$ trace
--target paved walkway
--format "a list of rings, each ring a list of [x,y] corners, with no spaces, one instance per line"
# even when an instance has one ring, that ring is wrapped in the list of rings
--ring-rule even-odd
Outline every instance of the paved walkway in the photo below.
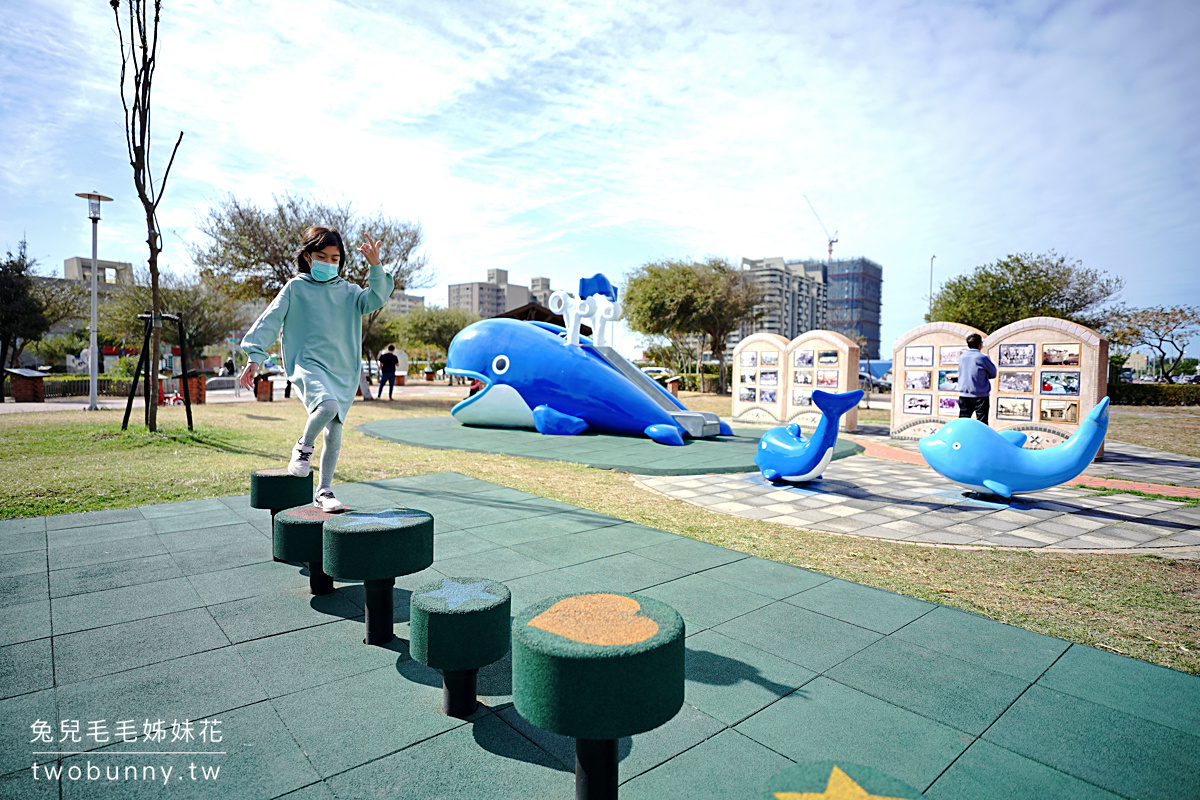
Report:
[[[1156,485],[1168,490],[1160,493],[1173,494],[1170,490],[1179,487],[1200,488],[1200,458],[1162,451],[1142,446],[1106,439],[1103,460],[1092,464],[1084,470],[1084,475],[1099,478],[1105,478]],[[911,453],[915,458],[911,463],[925,463],[920,457],[917,441],[892,439],[887,434],[887,428],[882,426],[862,426],[858,434],[844,437],[864,445],[871,441],[892,450]],[[875,451],[882,457],[902,459],[900,455]],[[1200,496],[1199,492],[1185,494]]]
[[[764,480],[758,472],[735,475],[699,475],[676,477],[639,476],[639,482],[668,496],[724,513],[817,531],[905,541],[916,544],[1014,547],[1044,550],[1098,551],[1117,550],[1128,553],[1150,553],[1177,558],[1200,559],[1200,507],[1176,501],[1154,500],[1135,495],[1096,496],[1091,490],[1062,487],[1024,494],[1008,503],[994,502],[964,496],[964,488],[945,479],[927,467],[863,456],[832,462],[820,480],[793,486],[776,486]]]
[[[988,619],[718,547],[451,473],[339,486],[339,494],[356,508],[406,506],[428,510],[436,519],[434,567],[399,580],[395,595],[397,641],[386,647],[363,646],[362,585],[339,581],[334,595],[313,599],[300,566],[270,561],[269,513],[250,509],[245,496],[55,517],[0,521],[4,576],[0,591],[0,797],[22,798],[148,795],[158,790],[125,780],[128,766],[170,773],[162,797],[269,798],[570,798],[573,790],[571,741],[532,728],[513,710],[508,659],[480,672],[481,709],[466,722],[441,715],[440,676],[410,659],[406,643],[410,591],[440,576],[480,575],[507,583],[517,610],[548,596],[600,590],[641,593],[676,607],[687,624],[685,706],[669,724],[619,743],[621,798],[759,798],[772,775],[796,762],[850,762],[881,771],[938,799],[1195,798],[1200,770],[1200,678],[1001,624]],[[173,723],[191,720],[194,740],[173,741]],[[146,740],[144,722],[162,719],[166,738]],[[123,720],[132,720],[137,742],[113,741]],[[46,723],[51,743],[32,742],[38,721]],[[119,765],[117,786],[100,776]],[[220,743],[199,738],[215,727]],[[105,742],[91,724],[104,720]],[[837,461],[839,468],[871,459]]]

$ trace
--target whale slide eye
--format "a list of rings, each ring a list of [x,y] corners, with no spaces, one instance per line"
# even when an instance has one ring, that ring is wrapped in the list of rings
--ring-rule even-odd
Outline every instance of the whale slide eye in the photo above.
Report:
[[[510,365],[509,359],[503,354],[495,357],[492,363],[492,369],[497,374],[502,374],[506,372]]]
[[[957,450],[961,448],[961,443],[959,442],[954,442],[952,446],[954,448],[953,449]]]

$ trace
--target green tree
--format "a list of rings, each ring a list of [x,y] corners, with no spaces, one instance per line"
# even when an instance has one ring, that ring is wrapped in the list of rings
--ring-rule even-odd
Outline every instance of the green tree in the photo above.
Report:
[[[308,198],[288,195],[273,198],[273,207],[263,208],[230,194],[199,218],[198,227],[208,238],[207,242],[189,247],[190,254],[201,273],[223,287],[228,294],[243,299],[263,300],[272,298],[296,273],[296,252],[305,229],[316,223],[340,231],[347,247],[347,262],[340,270],[342,278],[366,287],[369,265],[355,249],[369,235],[382,243],[380,254],[382,266],[393,278],[398,292],[432,285],[436,277],[425,255],[416,254],[424,239],[420,224],[400,220],[378,213],[363,216],[356,213],[349,204],[331,204]],[[365,342],[380,313],[376,311],[364,318],[363,335]]]
[[[41,302],[36,295],[32,272],[37,260],[27,256],[27,244],[23,237],[15,255],[9,250],[0,266],[0,370],[9,364],[10,351],[16,352],[15,346],[18,340],[38,339],[49,330],[50,325]],[[3,400],[3,380],[0,376],[0,401]]]
[[[164,323],[162,336],[168,343],[185,346],[190,366],[205,347],[224,341],[228,331],[244,328],[248,321],[244,306],[223,292],[221,287],[203,278],[184,278],[169,272],[160,273],[160,306],[166,313],[177,314],[182,318],[185,342],[180,343],[177,327],[171,322]],[[126,347],[141,347],[144,335],[144,322],[136,317],[150,311],[151,291],[146,273],[138,273],[133,284],[119,287],[100,308],[99,330],[107,336],[123,342]]]
[[[45,317],[48,331],[60,323],[75,319],[80,320],[90,318],[90,299],[88,291],[82,286],[70,281],[33,276],[32,295],[41,305]],[[14,344],[10,359],[14,364],[18,362],[25,348],[36,340],[28,338],[19,338]]]
[[[377,318],[368,336],[364,336],[363,346],[364,358],[373,359],[389,344],[401,341],[401,325],[403,317],[384,310]]]
[[[623,314],[632,330],[645,335],[667,337],[676,351],[691,349],[687,340],[693,336],[707,337],[719,364],[718,392],[725,392],[725,343],[729,335],[743,322],[754,318],[754,308],[759,299],[758,289],[744,279],[743,273],[724,259],[710,257],[703,262],[696,263],[685,260],[661,260],[644,264],[628,276],[622,301]]]
[[[1170,383],[1174,383],[1174,375],[1182,374],[1181,367],[1184,362],[1184,351],[1193,338],[1200,333],[1200,307],[1183,305],[1128,309],[1123,308],[1111,313],[1102,328],[1111,342],[1123,348],[1146,347],[1154,352],[1161,375]]]
[[[407,345],[417,345],[437,348],[443,353],[447,352],[452,339],[464,328],[481,318],[473,312],[461,309],[452,309],[435,306],[426,306],[411,311],[399,317],[396,332],[400,341]]]
[[[707,337],[713,356],[718,360],[718,393],[725,393],[725,351],[727,338],[743,323],[755,319],[755,307],[760,299],[760,292],[756,286],[744,278],[744,274],[727,260],[715,257],[710,257],[703,262],[692,265],[697,275],[697,302],[691,325],[698,332]]]
[[[64,363],[69,355],[73,357],[89,347],[89,331],[85,328],[79,328],[70,332],[46,336],[37,341],[34,345],[34,349],[40,362],[52,366]]]
[[[926,321],[956,322],[973,326],[989,334],[1008,324],[1030,317],[1043,316],[1065,319],[1093,328],[1101,325],[1107,314],[1104,304],[1114,299],[1123,287],[1123,280],[1100,271],[1083,267],[1082,262],[1051,252],[1038,255],[1012,254],[996,262],[976,267],[973,272],[948,280],[934,294],[931,313],[926,316]]]

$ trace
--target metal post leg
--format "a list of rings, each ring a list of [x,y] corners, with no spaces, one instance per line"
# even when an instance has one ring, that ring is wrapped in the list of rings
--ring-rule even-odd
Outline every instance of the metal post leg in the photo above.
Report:
[[[395,578],[364,581],[365,605],[366,644],[385,644],[394,638],[393,621],[393,590]]]
[[[446,715],[459,718],[465,718],[474,713],[478,705],[477,694],[477,668],[467,670],[449,670],[443,671],[443,710]]]
[[[331,593],[334,591],[333,581],[331,577],[323,572],[321,560],[309,561],[310,581],[310,590],[313,595],[323,595]]]
[[[576,739],[576,800],[618,800],[618,740],[612,739],[606,740]]]

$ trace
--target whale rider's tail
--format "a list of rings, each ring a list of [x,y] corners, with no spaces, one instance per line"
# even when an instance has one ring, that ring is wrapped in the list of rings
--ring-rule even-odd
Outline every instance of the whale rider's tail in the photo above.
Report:
[[[812,394],[813,403],[829,418],[831,422],[835,423],[848,411],[858,405],[865,393],[861,390],[836,394],[815,390]]]
[[[1094,422],[1102,428],[1107,429],[1108,423],[1108,409],[1110,401],[1108,397],[1104,397],[1090,410],[1086,417],[1087,421]]]

